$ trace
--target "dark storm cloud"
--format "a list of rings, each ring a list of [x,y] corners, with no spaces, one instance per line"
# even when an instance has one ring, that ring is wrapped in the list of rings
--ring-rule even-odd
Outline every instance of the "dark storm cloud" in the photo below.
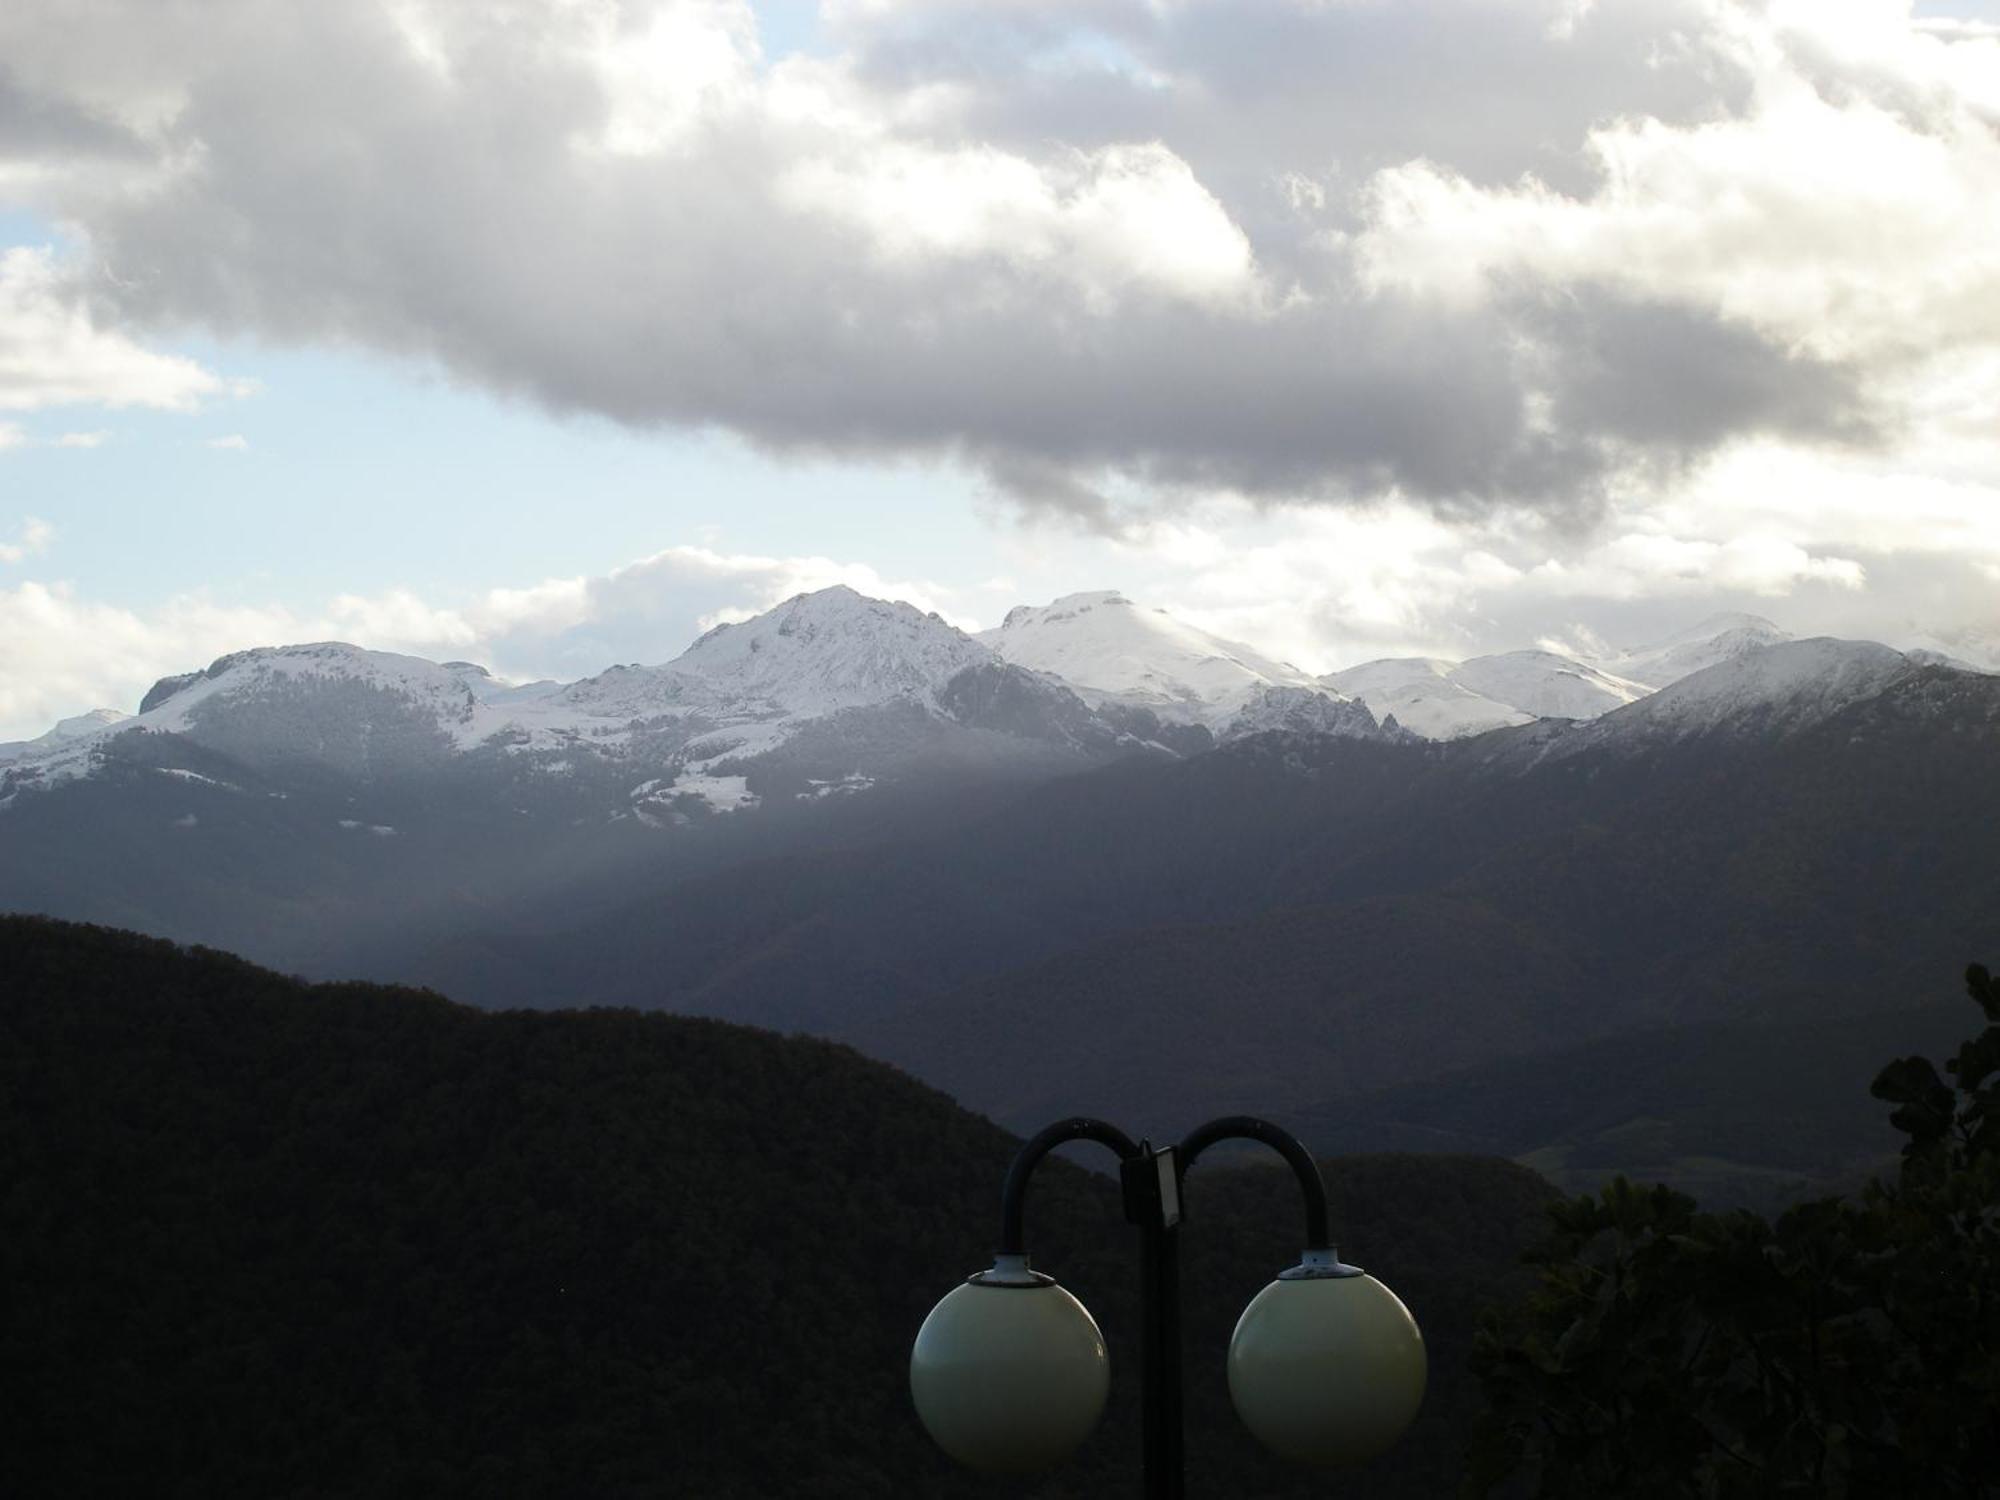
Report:
[[[1533,170],[1556,184],[1589,182],[1584,132],[1618,110],[1684,121],[1738,108],[1743,79],[1700,35],[1701,6],[1661,0],[1595,8],[1560,35],[1563,5],[1446,0],[1310,8],[1258,3],[1067,9],[949,7],[841,33],[856,52],[841,104],[877,117],[848,135],[772,103],[769,77],[722,75],[698,110],[645,150],[603,149],[619,106],[600,67],[570,46],[554,14],[528,4],[438,10],[439,60],[375,8],[219,5],[199,13],[205,47],[170,80],[177,101],[155,141],[178,169],[136,191],[113,175],[80,176],[51,199],[90,227],[103,305],[125,321],[373,348],[433,361],[460,380],[632,424],[722,425],[776,451],[960,455],[1021,501],[1106,520],[1109,491],[1230,489],[1264,499],[1345,500],[1397,491],[1453,513],[1513,502],[1586,518],[1610,477],[1631,464],[1683,463],[1746,431],[1850,438],[1867,432],[1854,373],[1790,355],[1700,310],[1600,292],[1434,305],[1360,287],[1338,241],[1368,170],[1420,156],[1483,182]],[[1193,169],[1183,188],[1161,171],[1146,188],[1207,201],[1247,238],[1244,274],[1159,272],[1109,217],[1060,219],[1107,169],[1093,151],[1154,141]],[[918,204],[858,209],[885,151],[946,152],[942,192],[996,153],[1058,185],[1004,203],[966,243],[885,250]],[[184,60],[196,11],[133,7],[129,26],[162,30]],[[821,161],[846,174],[816,207],[791,190],[798,167]],[[959,105],[915,108],[913,88],[956,83]]]
[[[1622,299],[1601,289],[1582,287],[1517,303],[1518,324],[1544,343],[1550,354],[1541,368],[1559,428],[1592,432],[1649,452],[1699,454],[1735,435],[1764,434],[1818,443],[1864,445],[1879,439],[1878,423],[1854,370],[1798,350],[1787,350],[1685,306]]]
[[[145,146],[132,133],[70,101],[31,88],[6,64],[0,61],[0,164],[10,159],[50,166],[87,158],[141,158]]]

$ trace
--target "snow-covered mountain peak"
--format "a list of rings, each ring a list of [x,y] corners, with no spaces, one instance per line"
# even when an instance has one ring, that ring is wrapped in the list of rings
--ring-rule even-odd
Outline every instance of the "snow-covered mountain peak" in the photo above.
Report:
[[[153,705],[138,718],[150,730],[183,730],[191,720],[225,702],[265,696],[288,687],[347,682],[396,694],[445,724],[464,724],[471,720],[477,701],[461,675],[422,658],[366,649],[344,642],[320,642],[245,650],[220,657],[203,672],[164,681],[146,696]],[[171,683],[172,691],[156,698]]]
[[[1010,609],[1003,620],[1000,630],[1021,628],[1033,623],[1049,623],[1077,618],[1098,609],[1139,608],[1119,590],[1079,591],[1059,597],[1044,606],[1020,605]]]
[[[1595,664],[1603,670],[1649,688],[1659,688],[1714,665],[1792,639],[1790,635],[1767,618],[1739,612],[1718,614],[1660,639],[1597,659]]]
[[[1529,649],[1473,658],[1458,665],[1452,672],[1453,681],[1477,694],[1536,718],[1591,718],[1639,699],[1649,690],[1644,686],[1604,671],[1590,663],[1545,650]]]
[[[552,679],[541,679],[525,682],[515,682],[499,677],[484,665],[465,661],[450,661],[440,664],[444,670],[454,674],[479,704],[491,706],[531,702],[550,697],[562,691],[565,685]]]
[[[1529,722],[1531,714],[1478,693],[1455,680],[1454,674],[1459,664],[1440,657],[1379,658],[1329,674],[1320,680],[1326,687],[1362,700],[1381,721],[1393,716],[1400,726],[1427,739],[1444,741]]]
[[[1709,640],[1732,632],[1745,631],[1764,634],[1775,640],[1789,638],[1776,624],[1765,617],[1742,611],[1725,611],[1711,615],[1650,642],[1629,649],[1628,654],[1635,654]]]
[[[923,696],[961,669],[993,658],[990,650],[937,616],[901,602],[871,599],[841,585],[797,596],[750,620],[714,627],[667,667],[671,672],[703,681],[718,691],[759,698],[790,714],[815,714],[882,702],[898,696]]]
[[[1290,665],[1176,619],[1164,610],[1137,605],[1116,590],[1066,594],[1045,606],[1019,606],[1009,611],[1000,627],[981,633],[978,639],[1012,663],[1058,676],[1089,700],[1115,699],[1185,719],[1225,718],[1240,709],[1250,691],[1264,684],[1313,689],[1311,676]]]
[[[504,706],[518,707],[533,728],[560,733],[566,728],[575,728],[594,720],[631,722],[685,714],[710,707],[720,696],[707,681],[671,666],[614,665],[595,675]],[[565,723],[571,716],[581,716],[577,723]]]
[[[1319,679],[1323,685],[1362,699],[1380,720],[1393,715],[1402,727],[1429,739],[1452,739],[1524,723],[1535,718],[1590,718],[1639,699],[1648,689],[1577,659],[1542,650],[1525,650],[1478,657],[1462,662],[1430,657],[1390,658],[1363,663]]]
[[[95,733],[123,722],[133,715],[118,709],[100,708],[61,720],[39,739],[45,742],[68,740]]]
[[[253,764],[313,763],[373,778],[435,761],[486,734],[479,705],[460,674],[420,658],[364,649],[341,641],[248,649],[220,657],[206,669],[160,680],[144,697],[139,715],[11,761],[7,775],[13,782],[51,786],[89,773],[116,739],[128,732],[180,734]]]
[[[1593,725],[1592,742],[1688,737],[1726,727],[1742,732],[1784,732],[1820,721],[1852,703],[1873,696],[1918,667],[1901,653],[1878,643],[1821,637],[1781,642],[1743,653],[1691,674]]]
[[[76,744],[101,734],[131,719],[131,715],[116,709],[100,708],[63,719],[46,732],[30,740],[0,743],[0,763],[10,762]]]

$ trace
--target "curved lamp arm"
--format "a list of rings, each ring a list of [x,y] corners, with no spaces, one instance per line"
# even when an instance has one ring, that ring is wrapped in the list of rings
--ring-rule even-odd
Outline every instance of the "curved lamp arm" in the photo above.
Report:
[[[1178,1301],[1180,1202],[1184,1175],[1211,1146],[1230,1139],[1254,1140],[1275,1149],[1292,1169],[1305,1203],[1307,1245],[1301,1264],[1282,1271],[1247,1307],[1231,1340],[1228,1369],[1232,1401],[1253,1433],[1278,1452],[1311,1463],[1351,1462],[1381,1452],[1405,1430],[1422,1400],[1427,1368],[1420,1331],[1399,1299],[1361,1269],[1342,1264],[1330,1240],[1326,1191],[1314,1158],[1292,1134],[1253,1116],[1226,1116],[1199,1126],[1176,1146],[1155,1149],[1102,1120],[1078,1115],[1049,1125],[1019,1147],[1003,1184],[1001,1243],[992,1270],[974,1275],[940,1301],[919,1331],[911,1356],[912,1395],[924,1426],[948,1453],[975,1467],[1019,1473],[1057,1461],[1086,1436],[1103,1409],[1108,1380],[1101,1332],[1080,1303],[1028,1264],[1023,1225],[1025,1195],[1035,1169],[1051,1150],[1071,1141],[1094,1140],[1121,1159],[1126,1218],[1143,1231],[1142,1353],[1146,1494],[1164,1500],[1182,1497],[1181,1366]]]
[[[1089,1117],[1073,1117],[1050,1124],[1024,1143],[1010,1165],[1003,1188],[1001,1242],[998,1254],[1010,1256],[1025,1255],[1023,1222],[1024,1202],[1029,1180],[1040,1161],[1055,1147],[1077,1140],[1089,1140],[1104,1145],[1124,1161],[1137,1157],[1142,1149],[1128,1135],[1107,1122]]]
[[[1208,1148],[1224,1140],[1243,1139],[1258,1141],[1277,1150],[1291,1167],[1304,1197],[1306,1216],[1306,1247],[1308,1252],[1332,1252],[1326,1191],[1315,1159],[1296,1137],[1267,1121],[1248,1116],[1228,1116],[1209,1121],[1189,1133],[1177,1147],[1178,1171],[1183,1175]]]

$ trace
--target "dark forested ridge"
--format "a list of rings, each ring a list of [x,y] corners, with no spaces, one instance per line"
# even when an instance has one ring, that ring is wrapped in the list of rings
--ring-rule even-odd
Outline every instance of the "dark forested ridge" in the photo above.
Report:
[[[1113,1413],[1075,1461],[1043,1480],[999,1485],[961,1475],[930,1449],[907,1408],[908,1341],[931,1302],[990,1255],[998,1181],[1016,1142],[928,1088],[836,1045],[713,1022],[611,1011],[479,1014],[423,992],[362,985],[302,985],[230,957],[97,928],[0,918],[0,1275],[10,1313],[0,1329],[0,1385],[9,1393],[7,1488],[20,1495],[1100,1496],[1136,1482],[1134,1255],[1108,1180],[1052,1162],[1029,1205],[1034,1250],[1101,1318],[1114,1354]],[[1424,1323],[1435,1368],[1422,1424],[1392,1457],[1340,1483],[1354,1497],[1448,1494],[1473,1396],[1464,1370],[1476,1307],[1503,1288],[1549,1194],[1535,1175],[1500,1161],[1377,1155],[1327,1164],[1342,1247],[1397,1288]],[[1191,1493],[1274,1497],[1325,1493],[1326,1482],[1267,1461],[1235,1426],[1221,1382],[1221,1351],[1240,1305],[1298,1249],[1295,1191],[1282,1171],[1211,1166],[1191,1183],[1188,1243]]]

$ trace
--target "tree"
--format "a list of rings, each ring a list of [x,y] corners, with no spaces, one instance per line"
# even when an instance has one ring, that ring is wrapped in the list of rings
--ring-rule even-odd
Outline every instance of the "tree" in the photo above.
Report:
[[[1708,1215],[1683,1193],[1616,1180],[1600,1193],[1553,1206],[1553,1235],[1529,1256],[1541,1280],[1523,1308],[1484,1330],[1473,1360],[1489,1405],[1474,1434],[1469,1492],[1639,1500],[1786,1495],[2000,1497],[2000,983],[1977,964],[1965,976],[1987,1024],[1939,1071],[1924,1057],[1899,1058],[1880,1071],[1871,1092],[1896,1106],[1890,1121],[1906,1138],[1897,1172],[1850,1197],[1800,1203],[1772,1222],[1745,1211]]]

